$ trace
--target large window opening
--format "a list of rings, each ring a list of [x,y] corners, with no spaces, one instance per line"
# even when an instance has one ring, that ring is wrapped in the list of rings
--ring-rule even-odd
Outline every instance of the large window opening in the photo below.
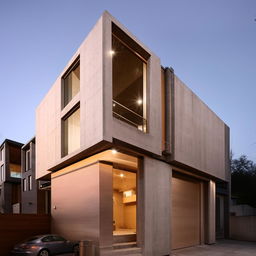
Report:
[[[111,51],[112,58],[113,78],[113,116],[135,127],[140,130],[145,132],[147,131],[146,110],[146,89],[147,85],[146,81],[147,73],[147,60],[135,50],[127,44],[122,36],[118,36],[117,33],[112,33],[112,53]]]
[[[113,235],[116,236],[130,235],[134,235],[134,240],[136,240],[136,207],[137,203],[136,196],[136,172],[125,171],[120,169],[113,169]]]
[[[63,156],[67,155],[80,148],[80,107],[73,112],[73,113],[63,120]]]
[[[80,90],[80,63],[78,59],[71,67],[63,77],[64,88],[63,101],[63,107],[65,107],[73,98]]]

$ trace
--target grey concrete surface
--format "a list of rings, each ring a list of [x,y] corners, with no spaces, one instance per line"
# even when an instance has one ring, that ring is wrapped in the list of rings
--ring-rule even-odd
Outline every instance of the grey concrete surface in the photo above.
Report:
[[[216,244],[212,245],[205,245],[188,248],[176,250],[173,251],[172,256],[232,256],[252,256],[256,255],[256,242],[250,242],[231,240],[219,240]]]
[[[256,242],[250,242],[231,240],[219,240],[216,244],[212,245],[205,245],[187,248],[183,249],[173,250],[171,256],[256,256]],[[72,254],[62,254],[64,255],[59,255],[62,256],[75,256]]]

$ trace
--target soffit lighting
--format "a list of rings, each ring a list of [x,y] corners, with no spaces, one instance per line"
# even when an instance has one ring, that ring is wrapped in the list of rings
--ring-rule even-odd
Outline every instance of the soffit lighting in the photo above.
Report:
[[[112,153],[113,155],[117,154],[117,150],[116,149],[112,149]]]

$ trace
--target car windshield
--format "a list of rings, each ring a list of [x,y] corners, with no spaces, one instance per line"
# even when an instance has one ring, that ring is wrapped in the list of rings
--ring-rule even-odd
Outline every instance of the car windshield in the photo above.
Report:
[[[41,237],[39,236],[34,236],[32,237],[31,237],[27,239],[24,240],[23,243],[26,242],[32,242],[38,239],[39,238]]]

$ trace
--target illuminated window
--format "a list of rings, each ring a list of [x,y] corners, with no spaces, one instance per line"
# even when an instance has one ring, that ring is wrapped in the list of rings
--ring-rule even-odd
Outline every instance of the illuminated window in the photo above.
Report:
[[[67,155],[80,148],[80,108],[78,108],[71,114],[66,118],[63,119],[63,156]]]
[[[111,50],[113,74],[112,72],[113,84],[113,116],[145,132],[147,128],[146,119],[146,108],[147,66],[147,58],[149,58],[148,54],[143,54],[143,49],[139,53],[134,45],[128,45],[132,43],[132,39],[127,40],[128,36],[118,30],[116,26],[114,26],[112,37],[112,52]],[[138,45],[137,48],[142,49]],[[134,41],[133,44],[137,45]]]
[[[67,72],[63,77],[63,107],[65,107],[73,98],[80,90],[80,63],[78,59],[70,68]]]

